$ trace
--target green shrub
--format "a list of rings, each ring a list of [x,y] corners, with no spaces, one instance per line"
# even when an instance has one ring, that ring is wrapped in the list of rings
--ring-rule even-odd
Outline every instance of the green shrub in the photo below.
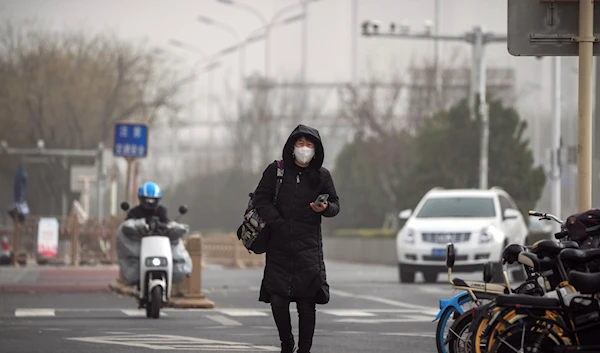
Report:
[[[393,229],[371,228],[360,228],[356,229],[339,229],[334,231],[332,235],[335,237],[343,237],[366,238],[391,238],[395,237],[398,231]]]

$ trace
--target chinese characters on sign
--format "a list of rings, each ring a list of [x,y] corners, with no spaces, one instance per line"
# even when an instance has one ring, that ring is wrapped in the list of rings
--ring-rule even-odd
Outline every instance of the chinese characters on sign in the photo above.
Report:
[[[114,155],[120,157],[147,157],[147,147],[148,131],[147,126],[139,124],[117,124],[115,128]]]

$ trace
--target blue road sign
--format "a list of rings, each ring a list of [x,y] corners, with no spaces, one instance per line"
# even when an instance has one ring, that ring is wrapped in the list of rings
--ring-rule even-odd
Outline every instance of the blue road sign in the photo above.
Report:
[[[147,156],[148,142],[148,126],[141,124],[120,123],[115,125],[115,131],[113,152],[114,156],[121,157],[129,157],[138,158]]]

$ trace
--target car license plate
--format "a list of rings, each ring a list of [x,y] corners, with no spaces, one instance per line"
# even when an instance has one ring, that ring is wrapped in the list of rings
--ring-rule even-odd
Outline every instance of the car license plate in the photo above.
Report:
[[[432,249],[432,257],[441,257],[445,258],[446,256],[446,249],[444,248],[440,248],[442,249]],[[455,248],[455,252],[456,254],[456,250]]]

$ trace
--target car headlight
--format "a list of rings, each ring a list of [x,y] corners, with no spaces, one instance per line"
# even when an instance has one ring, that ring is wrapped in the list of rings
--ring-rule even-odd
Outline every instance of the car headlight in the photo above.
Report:
[[[486,227],[481,231],[479,239],[479,243],[483,244],[491,242],[496,237],[499,239],[502,235],[500,230],[499,229],[491,225]]]
[[[147,267],[162,267],[167,266],[167,259],[164,257],[149,257],[145,259],[145,263]]]
[[[408,228],[404,234],[403,239],[406,243],[410,243],[411,244],[415,242],[415,234],[414,230]]]

